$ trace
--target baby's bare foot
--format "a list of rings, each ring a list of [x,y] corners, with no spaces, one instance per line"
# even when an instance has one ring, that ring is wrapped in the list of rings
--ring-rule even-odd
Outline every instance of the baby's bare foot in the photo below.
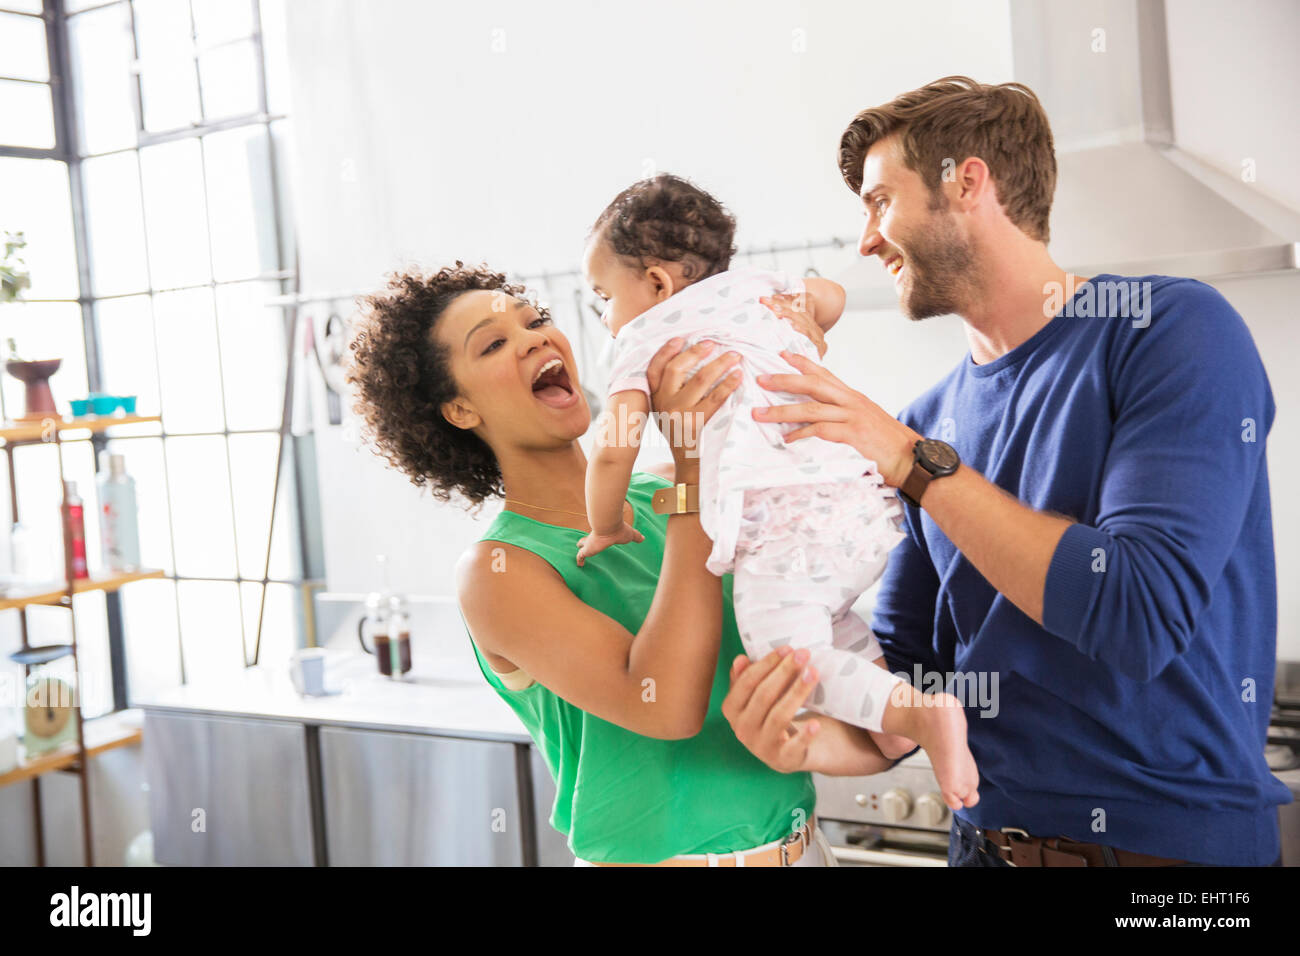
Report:
[[[963,709],[957,699],[949,694],[926,694],[920,719],[920,730],[914,735],[928,755],[945,803],[954,811],[977,804],[979,776],[975,761],[967,745],[967,724]]]

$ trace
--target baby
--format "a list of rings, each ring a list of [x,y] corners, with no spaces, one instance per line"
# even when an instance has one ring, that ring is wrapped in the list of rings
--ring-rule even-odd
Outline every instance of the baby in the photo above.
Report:
[[[848,445],[810,436],[787,444],[782,437],[798,425],[755,421],[750,412],[756,406],[806,401],[806,397],[761,388],[755,376],[798,372],[778,354],[782,349],[820,360],[811,339],[763,305],[775,296],[793,295],[794,309],[827,331],[841,317],[844,289],[829,280],[792,278],[753,268],[729,269],[735,221],[715,198],[679,177],[661,175],[634,184],[615,198],[592,226],[584,262],[588,283],[608,305],[601,319],[615,338],[608,407],[602,415],[587,475],[586,498],[591,533],[580,541],[578,564],[608,547],[640,540],[624,520],[624,501],[649,407],[646,370],[652,356],[670,338],[681,337],[687,347],[704,338],[741,355],[741,383],[700,433],[700,523],[714,544],[706,565],[716,575],[732,573],[735,618],[746,653],[757,660],[780,644],[809,648],[819,678],[809,708],[867,729],[886,757],[900,757],[919,743],[928,753],[946,803],[954,810],[977,802],[978,773],[966,743],[965,716],[956,699],[946,694],[924,695],[890,673],[875,635],[850,606],[882,574],[889,552],[903,537],[898,524],[902,506],[868,459]]]

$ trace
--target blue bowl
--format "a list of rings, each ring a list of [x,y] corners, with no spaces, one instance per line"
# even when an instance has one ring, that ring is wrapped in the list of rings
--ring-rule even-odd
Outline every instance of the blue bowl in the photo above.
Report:
[[[126,414],[135,414],[136,408],[137,396],[132,395],[130,396],[123,396],[119,397],[119,405]]]
[[[107,395],[97,395],[90,399],[92,411],[97,415],[111,415],[116,409],[118,405],[118,400],[115,396]]]
[[[88,399],[82,399],[80,400],[69,400],[71,411],[73,417],[82,417],[88,414],[89,407],[90,403]]]

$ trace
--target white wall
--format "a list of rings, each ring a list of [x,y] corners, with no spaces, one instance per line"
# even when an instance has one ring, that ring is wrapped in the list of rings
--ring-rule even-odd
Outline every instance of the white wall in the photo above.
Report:
[[[409,260],[432,266],[458,257],[522,274],[575,267],[587,227],[616,191],[649,172],[664,170],[690,176],[717,194],[737,214],[741,246],[856,235],[860,213],[838,176],[835,161],[839,132],[857,110],[947,73],[966,73],[996,83],[1010,78],[1010,45],[1006,1],[911,3],[904,17],[894,5],[842,2],[702,3],[676,0],[650,5],[505,1],[491,4],[339,0],[291,0],[286,10],[294,140],[291,183],[299,221],[304,291],[381,288],[383,273]],[[394,585],[415,593],[449,593],[453,559],[480,532],[476,523],[433,501],[317,418],[329,588],[351,592],[374,586],[373,555],[381,549],[394,555]],[[782,264],[803,271],[806,256]]]
[[[1243,160],[1252,160],[1257,175],[1256,188],[1295,209],[1300,209],[1300,184],[1296,158],[1300,153],[1300,57],[1295,56],[1300,39],[1300,4],[1290,0],[1240,0],[1228,6],[1214,0],[1166,0],[1166,10],[1175,136],[1179,146],[1233,177],[1241,177]]]
[[[741,246],[854,236],[860,216],[833,163],[839,131],[856,110],[945,74],[964,73],[992,83],[1012,78],[1006,1],[973,3],[758,2],[739,4],[668,1],[652,7],[588,3],[433,4],[394,0],[290,0],[286,13],[291,70],[294,147],[291,162],[305,291],[382,287],[382,273],[410,261],[433,266],[458,257],[518,273],[571,269],[590,221],[619,188],[653,170],[688,174],[729,204],[739,221]],[[1256,158],[1259,189],[1300,208],[1295,165],[1300,74],[1291,53],[1299,7],[1282,0],[1251,0],[1229,13],[1202,0],[1167,0],[1175,122],[1179,145],[1235,175],[1244,156]],[[415,594],[448,594],[454,557],[481,531],[478,522],[417,492],[405,479],[322,420],[316,403],[329,587],[340,592],[374,587],[373,555],[382,550],[394,556],[394,585]],[[1250,325],[1270,374],[1280,412],[1269,445],[1280,586],[1280,656],[1300,659],[1300,597],[1288,584],[1300,571],[1300,548],[1287,537],[1299,526],[1300,510],[1285,493],[1300,447],[1299,341],[1292,331],[1300,276],[1218,283]],[[854,312],[831,334],[830,369],[894,411],[955,364],[967,347],[955,318],[909,324],[895,312]],[[575,333],[567,280],[545,292],[566,332]],[[585,381],[597,381],[600,339],[593,337],[581,359]],[[834,275],[854,254],[848,250],[813,257],[823,273]],[[802,272],[808,257],[790,253],[775,264]]]

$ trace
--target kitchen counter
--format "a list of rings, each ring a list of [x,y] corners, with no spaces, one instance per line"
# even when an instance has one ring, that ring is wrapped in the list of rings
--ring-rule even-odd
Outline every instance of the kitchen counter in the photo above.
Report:
[[[291,682],[287,660],[262,664],[219,679],[199,681],[132,700],[145,716],[144,747],[156,860],[167,865],[572,865],[564,837],[545,824],[556,794],[550,774],[520,721],[483,678],[466,640],[426,633],[412,640],[412,670],[396,681],[378,673],[375,659],[350,641],[326,650],[325,696],[301,696]],[[194,807],[221,824],[211,837],[193,824]],[[465,822],[448,833],[448,818]]]
[[[132,705],[147,711],[196,712],[217,716],[289,720],[304,723],[528,744],[530,739],[521,722],[484,679],[473,659],[460,656],[432,656],[417,642],[412,654],[413,669],[399,681],[378,674],[375,658],[358,650],[327,649],[326,687],[341,692],[321,697],[301,696],[291,682],[287,666],[260,665],[248,668],[232,680],[195,682],[132,701]]]

